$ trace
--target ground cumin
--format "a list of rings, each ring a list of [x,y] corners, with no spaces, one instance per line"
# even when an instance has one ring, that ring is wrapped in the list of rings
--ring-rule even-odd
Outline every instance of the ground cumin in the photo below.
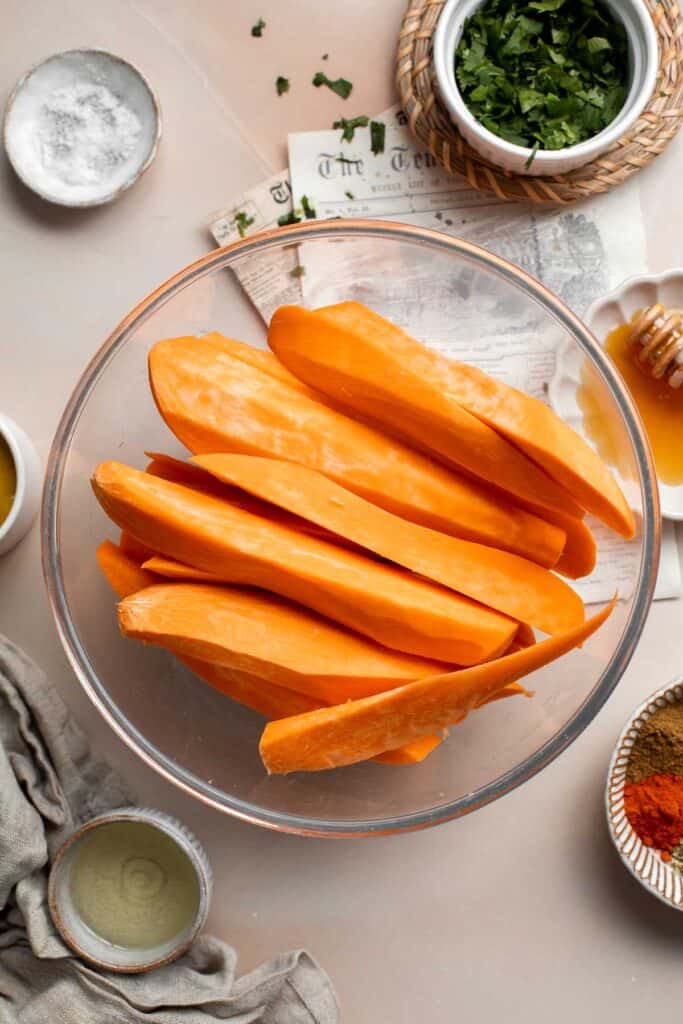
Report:
[[[677,702],[657,710],[647,721],[640,731],[632,749],[627,768],[627,782],[637,783],[654,774],[666,774],[683,776],[683,702]]]

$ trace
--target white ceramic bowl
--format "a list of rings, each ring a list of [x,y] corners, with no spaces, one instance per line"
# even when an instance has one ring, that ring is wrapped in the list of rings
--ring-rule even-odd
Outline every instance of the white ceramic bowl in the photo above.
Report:
[[[626,724],[618,739],[609,765],[605,797],[607,819],[610,835],[623,863],[636,880],[640,882],[646,890],[674,909],[683,911],[683,875],[663,859],[660,852],[645,845],[630,825],[624,809],[624,792],[627,766],[631,751],[639,731],[647,720],[657,709],[683,700],[683,684],[681,680],[677,680],[659,689],[638,707]]]
[[[26,186],[48,201],[69,207],[87,207],[109,203],[133,185],[154,159],[161,133],[161,116],[158,100],[144,75],[132,64],[101,49],[76,49],[55,54],[28,70],[15,85],[7,103],[4,122],[4,143],[8,157],[16,173]],[[121,100],[131,116],[138,120],[138,133],[123,156],[108,167],[101,180],[96,176],[80,183],[68,180],[67,169],[53,159],[47,170],[42,166],[41,113],[45,100],[59,90],[81,84],[95,88],[104,87]]]
[[[621,323],[627,322],[637,310],[660,301],[666,307],[683,307],[683,269],[673,269],[658,275],[638,276],[625,280],[612,292],[594,302],[584,315],[584,321],[591,332],[603,346],[610,331]],[[549,385],[549,398],[554,410],[574,425],[580,424],[582,415],[575,402],[576,387],[581,375],[581,361],[576,352],[563,343],[557,351],[555,373]],[[683,485],[670,485],[658,480],[662,515],[667,519],[683,521]]]
[[[610,148],[616,140],[632,126],[641,114],[652,94],[658,69],[658,43],[655,27],[643,0],[604,0],[617,19],[623,22],[628,36],[631,69],[630,88],[624,106],[613,122],[597,135],[575,146],[556,151],[538,150],[530,167],[526,166],[533,150],[507,142],[480,125],[465,104],[455,80],[454,57],[465,23],[488,0],[447,0],[442,12],[434,35],[433,54],[434,68],[441,96],[462,136],[479,153],[494,165],[511,172],[536,176],[566,173],[588,163]]]
[[[0,435],[6,442],[14,463],[16,474],[16,489],[14,501],[8,515],[0,525],[0,555],[7,553],[26,535],[34,519],[40,502],[42,470],[36,450],[25,432],[10,418],[0,414]]]

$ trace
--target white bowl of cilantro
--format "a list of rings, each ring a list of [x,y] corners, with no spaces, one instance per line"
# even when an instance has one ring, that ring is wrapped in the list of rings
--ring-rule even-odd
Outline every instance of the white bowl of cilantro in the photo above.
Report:
[[[598,157],[635,123],[652,95],[658,67],[658,44],[654,24],[643,0],[448,0],[441,14],[434,39],[433,60],[440,93],[458,129],[469,144],[494,165],[511,172],[534,175],[552,175],[571,171]]]

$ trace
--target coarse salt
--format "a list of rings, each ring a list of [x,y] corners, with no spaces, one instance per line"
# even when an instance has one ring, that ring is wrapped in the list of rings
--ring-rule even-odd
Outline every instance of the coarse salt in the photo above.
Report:
[[[7,150],[13,165],[22,179],[43,197],[69,205],[85,205],[106,201],[130,184],[153,156],[159,127],[158,116],[153,95],[142,76],[129,64],[101,51],[69,51],[49,59],[30,72],[18,88],[9,109],[6,127]]]

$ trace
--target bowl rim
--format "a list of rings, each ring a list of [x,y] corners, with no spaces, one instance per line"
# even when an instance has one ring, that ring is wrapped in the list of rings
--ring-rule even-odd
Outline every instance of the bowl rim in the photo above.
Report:
[[[158,96],[146,76],[138,66],[129,60],[101,47],[73,47],[58,51],[38,60],[23,72],[12,88],[7,100],[3,117],[2,132],[3,144],[7,158],[18,179],[31,191],[45,201],[69,209],[86,209],[111,203],[134,185],[148,169],[156,157],[163,130],[161,106]],[[48,64],[77,54],[82,55],[95,55],[98,59],[103,57],[112,62],[126,68],[130,76],[140,80],[149,95],[154,113],[154,132],[150,139],[149,148],[141,162],[121,185],[95,198],[84,200],[79,199],[69,200],[61,199],[45,190],[26,176],[15,161],[11,136],[11,122],[16,100],[30,78]]]
[[[587,727],[613,691],[631,659],[647,617],[657,575],[660,535],[659,503],[652,456],[633,401],[601,346],[580,319],[554,293],[517,266],[477,245],[431,229],[378,220],[339,220],[309,222],[259,233],[214,250],[191,263],[154,290],[121,321],[88,363],[69,399],[56,430],[47,463],[41,515],[42,568],[52,616],[67,659],[84,690],[111,728],[143,761],[176,786],[202,802],[238,819],[282,832],[315,837],[353,837],[385,835],[417,830],[454,819],[489,803],[527,781],[564,751]],[[480,788],[436,806],[403,815],[362,821],[330,821],[265,810],[225,793],[196,776],[157,749],[120,711],[101,685],[72,623],[62,578],[59,545],[59,501],[69,445],[88,396],[118,350],[157,307],[207,273],[230,266],[226,257],[243,256],[313,239],[338,239],[343,236],[425,243],[438,250],[460,256],[520,288],[576,339],[607,383],[624,420],[638,467],[643,500],[643,552],[633,603],[618,645],[591,692],[564,727],[523,761]]]
[[[659,48],[656,30],[645,4],[635,0],[606,0],[613,14],[626,6],[640,26],[646,52],[640,81],[633,80],[621,109],[612,122],[598,133],[580,143],[558,150],[537,150],[535,155],[536,173],[552,173],[556,165],[570,159],[582,159],[586,163],[609,147],[635,124],[652,95],[657,77]],[[511,143],[487,129],[470,111],[461,94],[452,66],[452,59],[446,51],[456,20],[469,16],[488,0],[447,0],[439,18],[434,37],[433,56],[436,76],[442,96],[455,122],[462,121],[472,133],[503,157],[527,161],[533,152],[532,148]],[[630,47],[634,48],[633,35],[629,25],[620,14],[619,18],[627,32]],[[464,15],[460,10],[463,6],[469,9]]]

